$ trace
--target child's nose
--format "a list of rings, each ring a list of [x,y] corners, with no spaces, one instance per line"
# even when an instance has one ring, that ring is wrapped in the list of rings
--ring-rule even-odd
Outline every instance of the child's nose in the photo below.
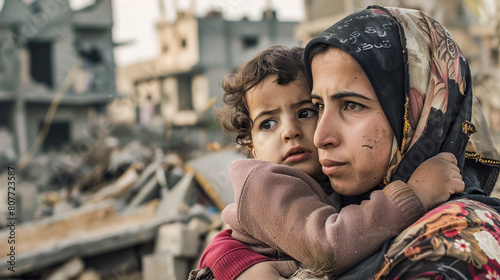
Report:
[[[291,140],[292,139],[299,138],[302,134],[302,133],[298,126],[294,124],[290,124],[288,125],[287,125],[283,133],[283,141]]]

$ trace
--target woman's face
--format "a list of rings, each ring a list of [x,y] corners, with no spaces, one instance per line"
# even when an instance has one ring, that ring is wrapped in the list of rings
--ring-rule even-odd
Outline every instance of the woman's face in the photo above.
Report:
[[[314,56],[311,66],[313,80],[312,101],[319,110],[319,118],[317,127],[314,137],[314,144],[319,150],[319,157],[323,171],[329,178],[333,189],[341,195],[349,196],[360,195],[370,190],[379,184],[385,175],[390,157],[393,140],[393,133],[369,80],[360,66],[352,57],[342,50],[335,48],[331,48],[326,52]]]

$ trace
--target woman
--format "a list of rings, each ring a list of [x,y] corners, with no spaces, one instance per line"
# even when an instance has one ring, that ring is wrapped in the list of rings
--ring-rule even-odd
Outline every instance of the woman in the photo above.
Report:
[[[499,201],[488,197],[497,179],[500,165],[495,148],[481,112],[472,95],[471,79],[468,65],[454,40],[440,24],[418,11],[373,6],[349,16],[334,25],[308,43],[306,47],[305,63],[314,102],[322,113],[315,135],[315,144],[318,148],[323,170],[329,177],[333,188],[349,188],[348,180],[354,178],[365,179],[362,172],[370,167],[370,158],[362,157],[363,152],[380,148],[392,151],[384,178],[380,184],[382,189],[388,181],[406,180],[422,162],[440,152],[451,152],[456,156],[466,187],[463,194],[450,202],[431,211],[383,249],[342,276],[346,279],[366,279],[368,274],[381,279],[433,278],[437,275],[468,279],[479,277],[494,279],[500,274],[500,215],[492,209],[500,210]],[[388,125],[394,134],[394,143],[387,148],[386,137]],[[344,204],[358,203],[369,194],[344,199]],[[348,67],[352,67],[359,75],[341,77]],[[361,133],[370,127],[381,134],[376,137]],[[255,271],[256,265],[242,273],[238,279],[243,279]],[[357,87],[363,78],[368,80],[373,93],[366,87]],[[388,123],[372,121],[383,112]],[[365,142],[356,141],[365,136]]]
[[[472,94],[472,87],[468,64],[455,41],[442,25],[420,11],[373,6],[347,17],[326,30],[307,44],[305,52],[305,65],[312,91],[312,99],[321,112],[314,143],[318,147],[324,173],[328,175],[333,186],[343,187],[349,175],[359,172],[352,160],[343,153],[342,147],[354,142],[350,139],[363,132],[357,128],[372,122],[377,104],[382,109],[394,133],[393,155],[388,166],[384,181],[402,180],[407,181],[412,172],[425,160],[441,152],[452,152],[456,157],[466,185],[464,193],[455,199],[431,211],[397,237],[383,258],[380,253],[368,262],[363,263],[343,276],[368,275],[381,279],[440,279],[445,276],[449,279],[500,279],[500,215],[491,208],[500,209],[499,201],[488,197],[497,180],[500,164],[496,150],[479,107]],[[370,96],[369,90],[362,89],[356,79],[362,81],[365,74],[377,96]],[[342,77],[349,67],[359,67],[359,76]],[[384,124],[372,124],[380,131],[384,131]],[[380,260],[385,260],[377,271]],[[374,143],[370,150],[379,144]]]

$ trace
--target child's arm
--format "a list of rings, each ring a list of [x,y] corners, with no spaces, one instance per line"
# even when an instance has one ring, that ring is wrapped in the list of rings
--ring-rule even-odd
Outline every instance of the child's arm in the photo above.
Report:
[[[462,192],[465,187],[460,171],[457,165],[457,161],[454,155],[450,153],[443,152],[427,160],[419,166],[416,169],[408,181],[408,185],[416,194],[422,202],[427,210],[429,210],[449,199],[451,195]]]
[[[251,160],[236,161],[232,168],[232,177],[236,192],[237,220],[244,232],[281,251],[286,253],[310,268],[334,274],[340,274],[375,252],[387,240],[396,235],[425,213],[424,205],[412,190],[415,186],[406,184],[400,181],[389,184],[383,190],[373,192],[370,199],[358,205],[347,206],[339,213],[335,207],[326,202],[326,196],[317,183],[312,178],[293,168]],[[444,188],[440,191],[448,193],[450,188]],[[426,201],[425,208],[433,203]]]
[[[246,245],[231,237],[231,230],[229,229],[221,232],[214,237],[203,253],[200,259],[199,268],[209,267],[214,275],[215,279],[219,280],[274,279],[285,279],[281,277],[287,277],[293,275],[298,268],[296,261],[273,261],[274,259],[261,255],[250,250]]]
[[[267,262],[261,262],[254,265],[249,268],[241,273],[235,280],[248,280],[263,279],[270,280],[275,279],[284,280],[293,275],[299,268],[295,261],[271,261]]]
[[[232,230],[228,229],[221,232],[214,237],[207,248],[204,251],[200,259],[199,268],[209,267],[217,280],[224,280],[235,279],[244,271],[258,263],[272,261],[275,259],[261,255],[250,250],[246,245],[231,237]]]

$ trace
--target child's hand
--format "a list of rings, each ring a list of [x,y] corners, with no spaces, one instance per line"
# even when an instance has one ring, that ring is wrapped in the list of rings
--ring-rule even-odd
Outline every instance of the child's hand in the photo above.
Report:
[[[426,160],[417,168],[409,179],[408,184],[422,202],[426,210],[428,210],[448,200],[451,195],[459,193],[463,191],[465,186],[459,169],[457,166],[457,161],[454,155],[450,153],[439,153],[439,154]]]
[[[283,280],[290,276],[294,274],[298,268],[296,261],[268,261],[258,263],[252,266],[239,275],[235,280],[247,280],[264,279],[268,279],[272,280],[274,279],[278,280]]]

